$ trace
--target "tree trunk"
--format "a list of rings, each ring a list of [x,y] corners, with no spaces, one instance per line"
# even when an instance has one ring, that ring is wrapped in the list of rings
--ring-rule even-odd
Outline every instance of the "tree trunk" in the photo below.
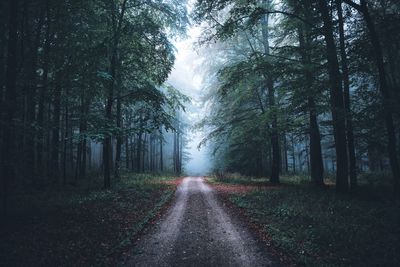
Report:
[[[295,147],[293,135],[292,134],[291,140],[292,148],[292,152],[293,168],[293,174],[296,174],[296,162]]]
[[[117,125],[118,131],[116,147],[115,167],[114,174],[117,179],[120,178],[121,153],[122,149],[123,137],[121,132],[122,128],[122,121],[121,104],[121,100],[119,96],[119,93],[117,93]]]
[[[59,166],[59,146],[60,124],[61,102],[61,85],[60,77],[57,77],[57,80],[54,93],[53,106],[54,106],[53,115],[52,131],[51,156],[51,164],[50,171],[51,179],[56,183],[58,182]]]
[[[272,111],[272,118],[270,139],[272,147],[272,155],[271,172],[270,183],[279,183],[280,159],[280,154],[279,135],[278,130],[276,109],[275,102],[275,93],[274,82],[272,78],[267,76],[271,75],[267,73],[268,74],[264,75],[266,80],[265,83],[268,94],[267,93],[269,106]],[[265,14],[262,19],[262,29],[263,43],[265,56],[270,56],[269,37],[269,14]],[[267,8],[271,4],[271,0],[264,0],[263,6]]]
[[[318,0],[319,6],[323,21],[323,31],[325,39],[328,64],[328,68],[330,88],[330,92],[332,115],[334,137],[336,154],[336,191],[339,193],[343,193],[347,192],[349,187],[348,182],[348,169],[347,150],[345,126],[345,113],[342,87],[336,48],[334,38],[332,18],[331,18],[328,5],[325,0]]]
[[[311,180],[315,185],[321,186],[324,184],[323,177],[323,172],[324,172],[322,156],[321,139],[317,118],[318,114],[317,113],[313,89],[313,75],[308,68],[311,64],[311,59],[309,53],[311,49],[311,33],[308,25],[304,25],[305,29],[299,28],[299,41],[301,50],[302,60],[303,63],[306,67],[304,74],[305,79],[306,83],[306,87],[308,98],[309,123],[310,153],[310,158]]]
[[[340,44],[341,60],[342,73],[344,94],[344,100],[346,116],[346,127],[347,145],[349,161],[349,169],[350,187],[353,191],[357,186],[357,171],[354,140],[353,127],[351,108],[350,95],[350,85],[349,74],[345,44],[344,26],[344,22],[342,8],[342,0],[337,0],[336,5],[337,3],[338,15]]]
[[[116,70],[118,61],[118,48],[119,42],[120,32],[122,28],[122,24],[126,7],[127,0],[123,0],[121,4],[120,12],[117,19],[116,12],[117,12],[116,7],[114,1],[111,2],[112,22],[113,34],[111,48],[110,67],[110,71],[109,71],[111,78],[108,85],[108,94],[106,106],[105,117],[109,124],[111,125],[112,119],[112,109],[114,98],[114,90],[116,74]],[[103,157],[104,179],[104,188],[110,188],[111,184],[111,180],[112,152],[112,138],[111,133],[107,133],[103,145]]]
[[[289,170],[288,163],[288,151],[287,140],[286,133],[284,133],[283,138],[284,154],[285,169],[285,173],[288,174]]]
[[[2,162],[1,175],[2,178],[3,212],[5,216],[7,213],[8,188],[9,182],[15,179],[15,159],[16,157],[14,149],[15,145],[15,115],[17,108],[17,88],[16,84],[17,78],[17,59],[18,17],[18,0],[9,0],[9,22],[8,45],[6,75],[6,83],[4,103],[4,115],[3,122],[4,120],[2,154],[1,158]]]
[[[139,174],[141,171],[141,161],[142,145],[142,133],[141,131],[138,135],[137,144],[136,165],[136,170]]]
[[[379,87],[383,100],[383,109],[385,122],[388,138],[388,152],[391,169],[394,181],[394,185],[397,195],[400,195],[400,168],[397,156],[397,146],[396,133],[393,120],[392,95],[387,82],[382,48],[379,36],[374,23],[370,14],[366,0],[360,0],[360,4],[357,4],[350,0],[343,0],[348,4],[360,12],[364,17],[374,51],[374,55],[378,71],[379,81]]]
[[[129,140],[129,136],[127,136],[129,135],[125,136],[125,163],[127,171],[129,169],[130,157]]]
[[[400,171],[399,162],[397,156],[397,143],[395,129],[393,120],[392,99],[392,95],[389,88],[387,83],[382,49],[378,34],[377,35],[376,29],[371,17],[365,0],[362,0],[361,2],[363,9],[363,13],[370,36],[371,41],[374,48],[375,53],[374,53],[377,66],[378,70],[379,78],[380,90],[384,100],[383,107],[384,114],[386,127],[388,138],[388,148],[390,164],[392,173],[394,180],[394,186],[399,196],[400,194]]]
[[[63,142],[63,159],[62,157],[63,184],[66,185],[67,181],[67,155],[69,132],[69,92],[68,87],[66,87],[65,96],[66,101],[65,102],[65,126]]]
[[[177,173],[177,141],[176,132],[174,132],[173,149],[173,167],[174,173]]]
[[[147,138],[147,134],[145,131],[144,135],[142,149],[142,167],[141,167],[143,172],[145,172],[146,168],[145,169],[146,164],[145,166],[146,160],[146,154]]]
[[[29,73],[29,87],[27,97],[28,102],[27,109],[27,121],[29,129],[27,141],[26,154],[26,175],[31,177],[32,181],[32,184],[35,184],[35,175],[36,171],[35,166],[35,142],[36,130],[32,127],[35,122],[36,112],[36,105],[37,83],[37,76],[36,72],[37,68],[38,48],[40,44],[41,31],[43,26],[44,16],[44,9],[45,8],[41,7],[38,24],[36,30],[35,34],[35,38],[31,47],[30,52],[32,57],[31,61],[31,65]]]
[[[133,171],[135,167],[134,162],[135,158],[136,146],[137,141],[136,140],[136,136],[134,136],[130,138],[130,152],[131,168]]]
[[[318,125],[317,120],[316,109],[314,100],[311,96],[308,101],[310,111],[309,112],[310,127],[309,131],[310,139],[310,150],[311,172],[311,179],[313,183],[320,186],[324,184],[323,178],[323,174],[324,170],[323,167],[322,152],[320,139],[321,139]]]
[[[48,80],[48,74],[50,55],[50,24],[51,17],[49,3],[50,2],[46,1],[46,15],[47,17],[46,22],[45,43],[44,47],[42,85],[39,93],[38,108],[37,122],[39,129],[36,142],[37,144],[37,156],[36,158],[37,162],[36,166],[38,171],[36,175],[38,179],[36,180],[42,179],[44,166],[43,157],[44,159],[44,127],[45,127],[44,123],[44,119],[45,99],[47,94]]]
[[[163,172],[164,170],[164,166],[163,151],[163,138],[161,133],[160,135],[160,171]]]

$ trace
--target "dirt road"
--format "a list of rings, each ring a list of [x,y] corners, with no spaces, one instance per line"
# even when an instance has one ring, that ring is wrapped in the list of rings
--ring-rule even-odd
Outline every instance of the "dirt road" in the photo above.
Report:
[[[156,226],[141,238],[133,249],[133,255],[127,262],[129,266],[278,266],[267,253],[264,247],[253,237],[242,223],[228,213],[216,198],[211,187],[207,185],[202,177],[186,177],[177,190],[174,202],[169,210]]]

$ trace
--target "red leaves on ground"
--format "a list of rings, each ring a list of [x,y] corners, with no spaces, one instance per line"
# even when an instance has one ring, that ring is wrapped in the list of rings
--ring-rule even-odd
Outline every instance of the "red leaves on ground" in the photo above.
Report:
[[[213,183],[212,188],[215,189],[218,193],[231,194],[239,193],[242,194],[247,193],[251,191],[260,190],[264,190],[277,188],[280,186],[261,185],[263,186],[257,185],[238,185],[224,184],[220,184],[214,185]]]
[[[54,266],[63,265],[91,266],[96,265],[116,265],[127,248],[122,245],[123,240],[133,238],[128,235],[149,213],[161,199],[166,189],[171,190],[171,186],[147,187],[144,195],[137,190],[118,190],[109,197],[89,201],[76,205],[68,205],[61,207],[57,210],[44,210],[40,212],[31,211],[23,212],[19,217],[11,218],[6,230],[0,234],[0,265],[10,266],[19,265],[29,265],[33,264]]]
[[[265,230],[263,225],[252,220],[248,214],[247,214],[245,209],[239,207],[232,203],[229,199],[229,194],[245,194],[257,190],[269,190],[278,188],[284,185],[263,185],[257,186],[253,185],[227,184],[210,184],[217,193],[218,197],[231,212],[233,216],[238,216],[249,228],[265,245],[268,252],[272,254],[282,262],[286,266],[297,266],[294,259],[288,255],[280,249],[275,247],[271,244],[271,238]]]
[[[184,178],[182,177],[180,178],[178,178],[174,180],[171,180],[161,181],[162,184],[172,185],[176,186],[176,187],[180,185]]]

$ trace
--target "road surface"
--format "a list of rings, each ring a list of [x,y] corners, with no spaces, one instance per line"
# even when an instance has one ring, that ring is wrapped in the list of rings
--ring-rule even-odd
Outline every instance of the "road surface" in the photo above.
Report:
[[[186,177],[178,188],[172,206],[156,225],[145,234],[137,243],[133,249],[132,256],[128,261],[128,266],[278,266],[277,262],[272,259],[260,242],[255,239],[238,219],[228,213],[216,198],[212,188],[205,183],[202,177]]]

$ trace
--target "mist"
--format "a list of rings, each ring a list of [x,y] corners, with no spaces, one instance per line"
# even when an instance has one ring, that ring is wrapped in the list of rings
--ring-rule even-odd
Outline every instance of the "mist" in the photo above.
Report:
[[[203,176],[209,174],[212,169],[212,159],[209,147],[207,144],[199,148],[198,146],[205,135],[204,130],[196,126],[203,118],[207,111],[206,105],[203,103],[202,99],[204,92],[204,80],[203,73],[196,70],[203,61],[202,57],[196,50],[195,44],[200,34],[200,27],[192,27],[188,29],[188,37],[177,41],[173,44],[176,48],[176,58],[173,70],[170,75],[167,83],[173,86],[181,92],[191,98],[191,102],[187,104],[184,116],[188,123],[187,143],[184,152],[187,156],[187,159],[184,163],[184,170],[185,174],[193,176]]]

